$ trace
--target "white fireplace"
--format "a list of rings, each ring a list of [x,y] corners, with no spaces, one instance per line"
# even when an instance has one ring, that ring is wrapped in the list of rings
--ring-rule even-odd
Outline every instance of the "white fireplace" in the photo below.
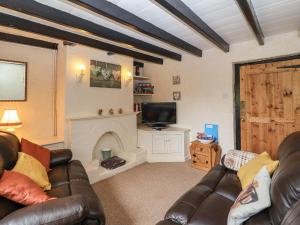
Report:
[[[94,183],[131,168],[146,161],[146,152],[138,148],[137,147],[137,138],[136,115],[135,113],[129,113],[125,114],[107,116],[77,117],[67,118],[66,141],[67,147],[71,149],[73,153],[73,158],[81,161],[85,168],[92,184]],[[99,162],[102,158],[101,151],[104,148],[111,148],[113,155],[119,156],[127,161],[126,165],[120,167],[113,170],[108,170],[99,166]]]

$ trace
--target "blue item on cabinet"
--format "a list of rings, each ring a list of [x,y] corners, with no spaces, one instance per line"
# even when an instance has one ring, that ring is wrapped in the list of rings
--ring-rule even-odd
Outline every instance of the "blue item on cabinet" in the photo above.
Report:
[[[207,135],[205,136],[212,137],[213,137],[216,143],[218,143],[218,125],[214,124],[205,124],[205,128],[204,133]]]

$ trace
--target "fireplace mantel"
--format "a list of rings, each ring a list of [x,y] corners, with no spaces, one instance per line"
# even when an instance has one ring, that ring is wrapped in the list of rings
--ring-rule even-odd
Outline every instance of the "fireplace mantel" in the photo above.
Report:
[[[107,115],[97,116],[99,115],[94,115],[78,116],[71,116],[66,118],[67,121],[72,121],[83,120],[87,120],[104,119],[118,117],[128,116],[132,115],[136,115],[138,113],[134,112],[128,112],[120,114]]]
[[[81,161],[86,170],[91,182],[94,183],[120,172],[124,171],[137,165],[144,162],[146,159],[146,151],[141,149],[137,148],[137,134],[136,113],[130,112],[127,113],[110,115],[96,116],[98,115],[82,116],[73,116],[67,117],[66,131],[65,135],[66,139],[66,146],[72,150],[73,154],[73,158]],[[115,154],[127,161],[127,164],[114,170],[107,170],[99,166],[99,161],[100,157],[96,157],[99,153],[100,149],[98,144],[102,137],[108,133],[112,133],[117,137],[121,144],[122,148],[112,150]]]

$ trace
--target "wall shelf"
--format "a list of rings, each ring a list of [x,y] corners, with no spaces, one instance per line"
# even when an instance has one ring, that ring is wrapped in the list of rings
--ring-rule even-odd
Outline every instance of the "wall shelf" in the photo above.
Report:
[[[134,96],[152,96],[154,94],[140,94],[134,93]]]
[[[150,77],[142,76],[133,76],[133,79],[136,80],[151,80],[151,78]]]

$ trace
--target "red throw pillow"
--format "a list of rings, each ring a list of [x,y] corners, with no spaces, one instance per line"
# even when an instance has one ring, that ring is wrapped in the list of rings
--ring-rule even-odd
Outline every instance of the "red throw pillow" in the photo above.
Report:
[[[21,141],[21,151],[35,158],[46,168],[47,172],[50,170],[50,150],[39,145],[33,143],[27,140],[22,138]]]
[[[2,196],[12,201],[17,202],[24,205],[31,205],[40,203],[56,198],[52,198],[45,193],[37,184],[28,177],[20,173],[12,171],[9,171],[5,170],[0,180],[0,196]]]

